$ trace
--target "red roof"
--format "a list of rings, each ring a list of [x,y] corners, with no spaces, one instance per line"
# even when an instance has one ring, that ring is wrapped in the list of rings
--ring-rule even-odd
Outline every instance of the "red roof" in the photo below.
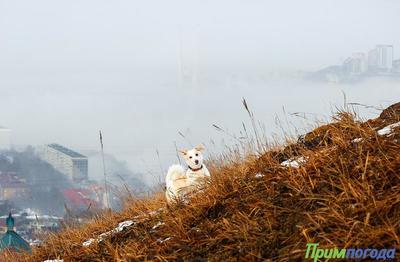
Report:
[[[98,203],[94,200],[90,198],[91,192],[91,191],[84,189],[66,189],[62,191],[64,197],[69,203],[70,204],[75,207],[87,207],[90,205],[94,207],[98,206]]]

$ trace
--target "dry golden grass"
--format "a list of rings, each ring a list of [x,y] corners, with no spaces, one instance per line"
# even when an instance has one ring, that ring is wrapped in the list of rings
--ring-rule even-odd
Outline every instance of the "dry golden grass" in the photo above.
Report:
[[[33,254],[17,258],[10,256],[3,261],[39,261],[58,258],[68,261],[259,261],[303,261],[307,242],[317,242],[326,247],[353,247],[400,248],[400,127],[394,128],[391,136],[379,136],[376,130],[400,121],[400,104],[396,104],[383,112],[380,118],[363,123],[356,121],[351,114],[340,112],[332,123],[318,128],[295,143],[290,144],[279,150],[273,149],[243,158],[234,153],[208,162],[212,177],[209,188],[195,196],[188,205],[177,205],[167,209],[163,192],[146,199],[128,201],[127,207],[121,213],[106,213],[80,228],[72,228],[51,237],[40,247],[34,249]],[[119,222],[132,219],[137,223],[99,243],[95,243],[87,247],[82,246],[83,242],[116,227]],[[281,166],[281,161],[302,155],[308,160],[298,168]],[[164,224],[152,230],[160,221]],[[159,209],[157,214],[148,213]],[[357,138],[363,138],[358,142],[353,142]]]

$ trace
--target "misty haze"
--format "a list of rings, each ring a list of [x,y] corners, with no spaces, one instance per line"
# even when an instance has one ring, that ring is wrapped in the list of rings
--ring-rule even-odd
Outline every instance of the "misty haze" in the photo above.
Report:
[[[395,10],[400,6],[394,1],[364,1],[322,3],[317,1],[270,3],[259,1],[244,5],[237,1],[210,2],[202,4],[198,1],[182,3],[178,1],[148,1],[144,3],[124,1],[113,3],[105,1],[88,1],[76,3],[45,1],[23,2],[1,1],[0,12],[0,48],[1,125],[12,129],[12,145],[40,145],[56,142],[78,150],[99,150],[98,131],[103,130],[105,138],[105,151],[128,163],[131,170],[142,173],[147,184],[151,184],[163,177],[156,153],[158,149],[164,169],[172,161],[176,161],[174,140],[180,148],[190,146],[177,132],[183,132],[192,143],[207,143],[210,139],[219,142],[222,137],[210,126],[215,123],[237,134],[246,115],[241,106],[241,98],[246,98],[259,120],[264,123],[268,134],[276,131],[275,117],[285,107],[286,113],[305,112],[310,117],[328,118],[333,107],[343,105],[343,91],[349,101],[378,107],[387,105],[399,98],[400,92],[397,81],[373,79],[352,85],[340,84],[313,84],[296,79],[296,73],[315,71],[331,64],[337,64],[356,51],[366,51],[381,43],[393,44],[395,57],[399,58],[399,28],[391,26],[400,22]],[[353,12],[360,4],[364,7],[362,14]],[[364,115],[373,114],[374,110],[363,110]]]
[[[316,1],[191,1],[106,1],[102,0],[72,1],[12,1],[0,0],[0,128],[3,155],[0,161],[5,183],[27,183],[30,194],[23,188],[12,200],[4,196],[3,221],[11,205],[23,217],[39,213],[57,216],[72,216],[75,203],[85,214],[84,205],[121,208],[115,192],[123,191],[126,183],[133,192],[140,194],[163,184],[168,167],[178,161],[177,149],[188,148],[201,144],[207,146],[206,156],[217,155],[236,142],[229,134],[240,136],[244,124],[252,126],[241,100],[246,100],[270,143],[289,134],[294,136],[309,132],[316,121],[328,122],[335,111],[346,103],[357,112],[362,119],[377,117],[383,109],[400,99],[400,1]],[[63,169],[54,164],[47,147],[52,143],[62,151],[70,150],[78,169],[82,177],[67,176]],[[104,172],[108,177],[113,197],[104,196]],[[99,137],[100,129],[103,137],[104,151],[102,153]],[[54,200],[52,204],[44,204],[49,195]],[[74,197],[84,196],[80,205]],[[27,199],[36,203],[32,209]],[[220,127],[226,132],[219,131],[213,125]],[[76,188],[80,182],[84,189]]]

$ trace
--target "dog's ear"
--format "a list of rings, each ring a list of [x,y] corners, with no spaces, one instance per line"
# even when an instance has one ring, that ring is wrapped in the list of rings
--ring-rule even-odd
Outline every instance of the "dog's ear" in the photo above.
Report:
[[[183,149],[178,151],[184,156],[188,155],[187,154],[187,149]]]
[[[196,145],[195,149],[200,152],[203,152],[205,149],[205,147],[201,144],[197,146]]]

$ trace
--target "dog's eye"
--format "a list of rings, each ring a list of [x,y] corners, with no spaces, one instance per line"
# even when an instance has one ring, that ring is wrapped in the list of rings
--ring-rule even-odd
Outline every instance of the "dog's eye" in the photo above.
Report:
[[[196,156],[198,156],[198,154],[196,152]]]
[[[192,156],[188,157],[191,159],[192,159]]]

